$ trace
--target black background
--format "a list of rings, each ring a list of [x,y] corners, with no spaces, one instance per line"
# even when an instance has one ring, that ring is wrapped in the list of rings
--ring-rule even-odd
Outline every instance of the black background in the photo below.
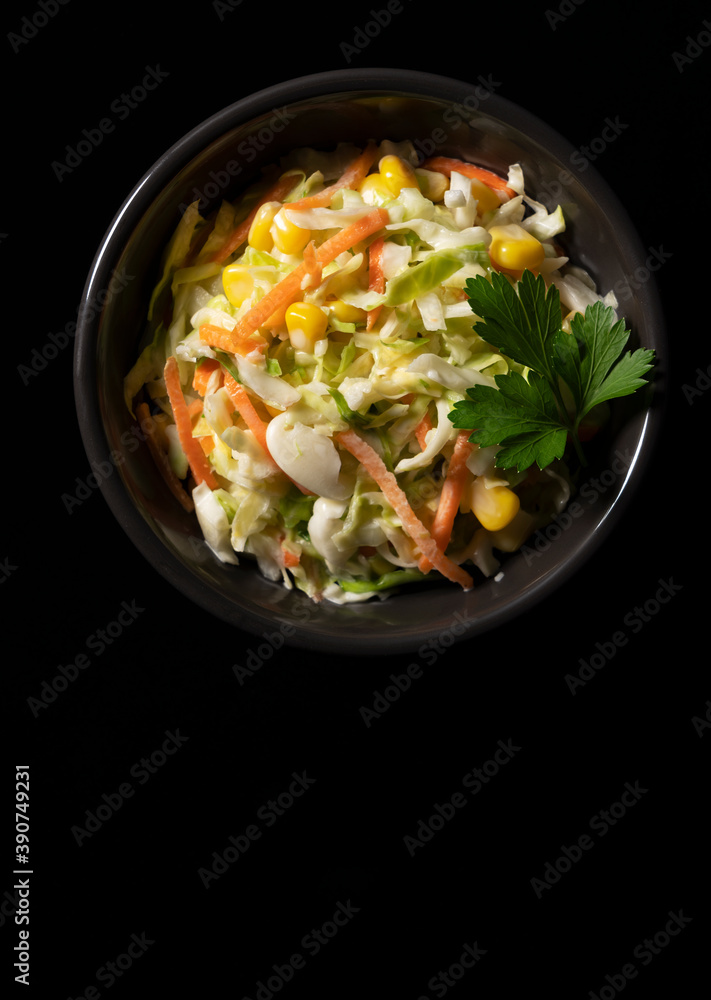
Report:
[[[301,6],[137,3],[48,2],[46,24],[30,1],[4,14],[4,145],[0,254],[5,372],[2,581],[7,752],[2,784],[1,988],[45,998],[156,996],[380,996],[406,1000],[444,996],[515,996],[522,987],[559,997],[691,995],[709,930],[707,822],[711,700],[706,633],[707,472],[708,368],[707,105],[711,40],[703,4],[664,5],[663,14],[623,2],[531,3],[522,8],[391,2],[392,20],[358,50],[357,35],[385,5]],[[573,581],[511,627],[445,649],[380,659],[277,649],[252,676],[235,676],[260,643],[192,605],[145,561],[113,518],[99,490],[69,512],[62,498],[91,472],[74,415],[71,343],[30,377],[23,366],[74,318],[95,249],[127,194],[166,148],[210,115],[251,92],[296,75],[348,67],[415,67],[466,81],[493,80],[496,92],[536,114],[579,148],[599,137],[608,118],[627,125],[594,163],[627,208],[644,246],[668,255],[656,275],[669,330],[667,416],[654,463],[629,515]],[[30,988],[14,983],[14,763],[31,765]],[[59,178],[52,165],[107,115],[116,127],[79,165]],[[459,791],[467,801],[429,842],[411,852],[405,839]],[[413,663],[421,674],[383,716],[366,723],[362,711]],[[628,641],[573,695],[566,679],[621,630]],[[140,83],[149,66],[167,73],[162,83],[120,121],[111,104]],[[261,837],[206,885],[201,875],[252,824]],[[500,742],[516,747],[507,763],[474,795],[464,776],[493,758]],[[585,834],[591,847],[547,889],[534,882]],[[313,783],[275,823],[262,807],[288,790],[294,771]],[[51,703],[37,707],[44,686],[83,653],[90,661]],[[627,616],[655,596],[661,580],[676,585],[675,596],[637,630]],[[620,799],[626,784],[645,790],[605,834],[595,817]],[[304,936],[330,922],[340,903],[352,916],[316,953]],[[140,765],[178,731],[184,742],[150,774]],[[95,637],[131,605],[135,616],[100,652]],[[288,982],[270,977],[298,951],[305,961]],[[467,943],[481,955],[471,970],[457,964]],[[87,815],[103,805],[104,822],[87,836]],[[669,914],[682,912],[686,922],[665,939]],[[661,931],[656,955],[637,949]]]

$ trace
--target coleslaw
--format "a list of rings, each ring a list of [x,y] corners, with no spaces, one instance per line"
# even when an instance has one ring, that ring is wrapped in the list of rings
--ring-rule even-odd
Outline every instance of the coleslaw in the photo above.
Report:
[[[518,367],[473,331],[475,318],[465,292],[466,280],[498,270],[518,280],[522,261],[559,289],[561,304],[570,316],[597,301],[616,307],[613,294],[602,296],[587,273],[568,259],[556,240],[567,225],[560,205],[552,212],[526,192],[522,167],[512,163],[505,179],[482,167],[439,156],[421,162],[412,143],[386,141],[360,148],[344,142],[334,150],[297,149],[239,198],[202,217],[197,201],[187,207],[164,254],[140,354],[124,382],[126,404],[145,427],[154,458],[178,501],[196,516],[206,544],[217,559],[236,566],[244,556],[270,580],[319,600],[343,603],[388,596],[401,587],[446,580],[471,590],[478,576],[497,576],[505,557],[566,508],[572,483],[565,461],[520,473],[494,467],[497,447],[481,448],[454,427],[449,415],[473,384],[495,386],[494,376]]]

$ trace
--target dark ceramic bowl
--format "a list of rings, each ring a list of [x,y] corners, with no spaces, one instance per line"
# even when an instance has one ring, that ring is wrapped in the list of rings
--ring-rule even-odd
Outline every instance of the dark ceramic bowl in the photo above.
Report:
[[[574,512],[529,541],[527,552],[506,557],[501,580],[479,578],[471,593],[440,583],[371,602],[341,606],[324,602],[318,605],[263,578],[245,557],[238,567],[219,563],[203,545],[195,516],[185,513],[166,489],[145,445],[132,433],[133,421],[122,400],[122,381],[135,359],[160,256],[179,218],[180,207],[201,196],[201,209],[208,210],[225,197],[233,198],[268,165],[293,148],[308,145],[330,150],[340,141],[364,143],[369,139],[411,139],[423,156],[438,153],[468,159],[505,174],[512,162],[522,163],[528,192],[553,207],[561,202],[570,221],[564,239],[566,254],[590,272],[601,291],[624,290],[619,304],[637,343],[664,357],[662,316],[653,281],[629,282],[647,256],[623,208],[592,167],[576,172],[573,147],[538,119],[478,85],[412,71],[369,69],[327,72],[281,83],[239,101],[199,125],[165,153],[131,191],[102,241],[87,280],[76,337],[75,390],[81,433],[93,468],[110,463],[115,472],[100,483],[107,502],[125,531],[156,570],[199,606],[231,624],[259,636],[277,634],[296,647],[366,655],[412,651],[433,638],[461,639],[499,627],[550,595],[580,569],[624,514],[652,451],[660,419],[659,392],[619,402],[605,436],[591,449],[590,484],[596,477],[606,488],[581,490]]]

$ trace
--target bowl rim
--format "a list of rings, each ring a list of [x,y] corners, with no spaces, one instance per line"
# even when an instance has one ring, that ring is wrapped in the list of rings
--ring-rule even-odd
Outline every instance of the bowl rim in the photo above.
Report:
[[[168,183],[200,153],[231,130],[268,111],[312,99],[361,91],[408,95],[424,99],[451,100],[472,85],[450,77],[411,70],[378,68],[332,70],[298,77],[269,86],[237,100],[200,122],[172,145],[149,168],[127,194],[102,237],[86,278],[78,316],[74,350],[74,398],[81,437],[90,462],[104,460],[109,449],[97,392],[86,393],[86,386],[97,386],[96,342],[101,318],[87,308],[95,299],[95,290],[107,287],[107,279],[134,228]],[[457,641],[490,631],[535,607],[581,569],[626,512],[640,486],[663,423],[665,401],[663,364],[666,354],[666,328],[659,294],[653,274],[640,290],[640,312],[646,317],[657,353],[654,393],[643,415],[634,456],[609,508],[594,529],[581,538],[573,552],[549,569],[541,579],[483,617],[474,619],[455,637]],[[241,630],[260,635],[274,620],[246,620],[234,603],[205,585],[187,564],[171,552],[134,504],[119,474],[101,478],[100,489],[113,515],[148,562],[182,594],[209,613]],[[534,114],[496,93],[488,94],[484,113],[544,145],[554,158],[567,162],[575,147]],[[585,175],[584,185],[596,201],[614,213],[625,258],[643,260],[644,252],[636,228],[617,196],[591,164]],[[347,639],[356,656],[413,651],[442,630],[422,628],[410,637],[367,634]],[[310,628],[308,621],[285,639],[288,645],[326,652],[343,652],[343,637]]]

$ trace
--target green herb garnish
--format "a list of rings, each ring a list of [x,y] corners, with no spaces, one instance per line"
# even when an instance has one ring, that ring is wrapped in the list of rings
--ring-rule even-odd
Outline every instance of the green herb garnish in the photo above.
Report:
[[[623,319],[617,321],[613,309],[598,301],[586,308],[584,315],[576,313],[570,322],[571,334],[563,331],[559,291],[552,285],[547,289],[543,277],[526,270],[515,287],[505,275],[492,271],[491,280],[480,275],[468,280],[465,286],[473,313],[481,319],[473,326],[477,334],[525,371],[512,370],[495,376],[496,387],[477,385],[467,390],[468,399],[457,402],[449,416],[455,427],[475,429],[469,440],[482,446],[499,446],[495,463],[498,468],[524,470],[536,463],[540,469],[563,457],[569,437],[582,466],[586,463],[579,436],[580,423],[599,403],[633,393],[647,383],[643,376],[655,363],[655,352],[644,348],[622,354],[630,335]]]
[[[214,351],[216,358],[225,369],[239,385],[242,381],[237,368],[231,358],[229,354],[218,349],[214,349]]]

